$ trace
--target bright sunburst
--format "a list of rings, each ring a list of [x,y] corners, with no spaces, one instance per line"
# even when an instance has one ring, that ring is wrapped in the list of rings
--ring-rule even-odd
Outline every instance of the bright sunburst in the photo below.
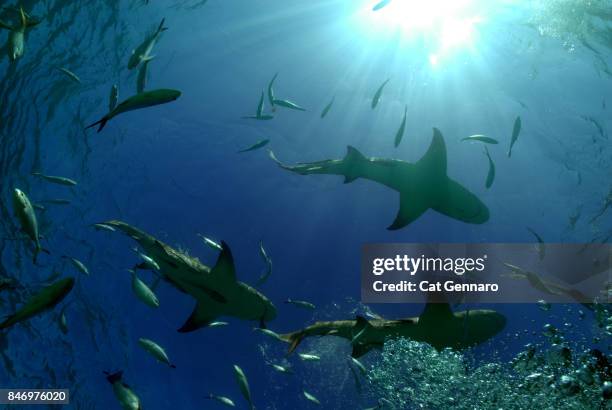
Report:
[[[476,12],[476,0],[392,0],[384,7],[376,11],[372,10],[373,3],[367,2],[359,13],[360,25],[371,35],[380,35],[400,33],[403,41],[409,43],[420,41],[429,49],[429,60],[432,65],[436,65],[440,60],[453,49],[471,47],[476,34],[476,25],[483,20]]]

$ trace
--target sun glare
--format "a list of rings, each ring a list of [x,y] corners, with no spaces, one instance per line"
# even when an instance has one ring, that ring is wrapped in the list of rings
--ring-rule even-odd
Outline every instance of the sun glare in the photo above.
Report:
[[[364,7],[360,14],[361,23],[370,34],[380,35],[401,33],[402,40],[406,43],[421,41],[429,50],[429,60],[432,66],[437,65],[442,57],[447,54],[453,49],[463,48],[472,46],[476,32],[475,26],[482,20],[475,11],[475,0],[391,0],[386,6],[377,10],[372,10],[372,3],[366,2]]]

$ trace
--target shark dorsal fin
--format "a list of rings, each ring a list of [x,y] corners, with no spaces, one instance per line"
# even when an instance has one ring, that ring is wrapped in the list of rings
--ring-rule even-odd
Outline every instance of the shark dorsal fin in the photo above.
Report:
[[[235,268],[232,254],[230,249],[228,245],[223,241],[221,241],[222,250],[221,250],[215,265],[211,270],[210,275],[217,276],[229,281],[236,282],[236,277]]]
[[[447,154],[445,142],[441,132],[437,128],[433,128],[433,136],[432,141],[427,151],[421,159],[415,164],[418,166],[427,170],[428,173],[433,174],[440,174],[446,175],[447,171]]]
[[[446,301],[443,294],[435,294],[431,291],[428,295],[427,302],[423,311],[419,317],[419,323],[443,322],[451,320],[455,317],[450,306]]]
[[[362,153],[352,146],[348,145],[347,148],[347,152],[343,160],[347,168],[346,169],[344,183],[349,183],[353,181],[359,177],[357,173],[351,173],[350,170],[354,169],[355,165],[362,161],[367,161],[367,159]]]
[[[357,331],[360,331],[365,328],[372,327],[372,326],[366,318],[360,315],[357,315],[356,318],[356,322],[355,327]]]

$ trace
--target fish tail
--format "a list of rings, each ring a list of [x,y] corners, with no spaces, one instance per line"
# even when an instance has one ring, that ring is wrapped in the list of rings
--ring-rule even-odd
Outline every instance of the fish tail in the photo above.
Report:
[[[98,124],[99,126],[97,132],[100,132],[105,126],[109,119],[107,116],[104,116],[103,118],[96,122],[84,128],[87,129],[97,126]]]

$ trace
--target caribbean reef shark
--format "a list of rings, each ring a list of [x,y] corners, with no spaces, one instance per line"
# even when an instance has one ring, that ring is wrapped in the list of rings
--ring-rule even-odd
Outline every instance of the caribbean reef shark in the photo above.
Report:
[[[414,164],[399,160],[376,158],[367,158],[352,146],[348,146],[346,156],[342,159],[325,160],[311,163],[300,163],[292,166],[281,163],[270,150],[270,157],[282,168],[302,175],[313,174],[321,174],[340,175],[345,177],[344,183],[351,182],[358,178],[368,179],[380,183],[400,193],[400,207],[395,220],[387,229],[396,230],[404,227],[417,219],[429,209],[467,223],[481,224],[489,220],[489,209],[475,195],[447,176],[447,153],[444,139],[440,131],[434,127],[432,141],[425,155]]]
[[[505,327],[506,321],[505,317],[501,314],[492,310],[473,310],[457,312],[452,312],[448,303],[427,303],[423,313],[418,317],[395,320],[378,319],[368,320],[360,316],[353,320],[318,322],[301,330],[291,333],[281,335],[281,338],[290,344],[289,353],[293,352],[304,338],[312,336],[337,336],[350,340],[352,345],[352,356],[357,358],[365,354],[374,348],[382,348],[385,341],[390,338],[404,337],[413,340],[427,343],[440,350],[448,347],[459,350],[471,347],[484,342],[496,335]]]
[[[181,332],[190,332],[206,326],[213,322],[220,316],[230,316],[245,320],[259,320],[262,328],[265,322],[275,319],[276,313],[276,308],[269,299],[253,288],[237,280],[232,253],[226,243],[221,242],[221,250],[215,266],[211,268],[202,264],[199,260],[176,250],[152,236],[124,222],[114,220],[103,223],[124,233],[132,238],[143,248],[143,252],[155,261],[160,267],[159,271],[163,278],[179,290],[192,296],[197,302],[196,306],[190,316],[182,327],[177,330]]]

